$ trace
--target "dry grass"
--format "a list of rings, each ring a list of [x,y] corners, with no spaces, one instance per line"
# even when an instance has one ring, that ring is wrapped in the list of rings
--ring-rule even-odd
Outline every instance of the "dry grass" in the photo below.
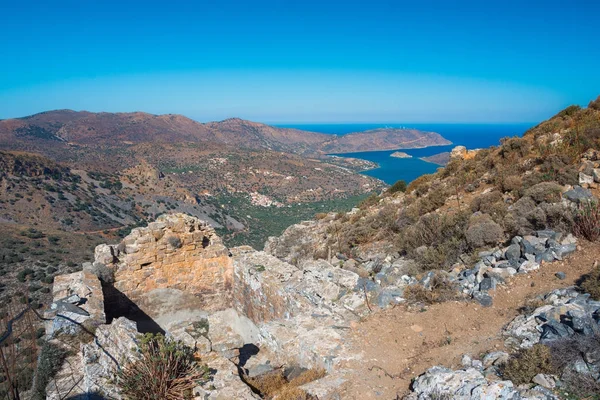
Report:
[[[406,287],[404,293],[404,297],[408,302],[430,304],[439,303],[447,301],[459,299],[460,297],[455,284],[448,280],[445,276],[443,272],[437,271],[431,279],[431,289],[428,289],[421,285],[417,284]]]
[[[600,206],[596,203],[587,203],[580,206],[576,212],[574,218],[574,232],[577,236],[582,237],[590,241],[597,241],[600,237]]]
[[[299,387],[303,385],[319,379],[326,375],[326,371],[322,369],[310,369],[305,371],[293,379],[289,380],[284,376],[283,370],[279,370],[271,373],[252,378],[245,378],[246,383],[262,396],[267,399],[280,400],[312,400],[312,397]]]

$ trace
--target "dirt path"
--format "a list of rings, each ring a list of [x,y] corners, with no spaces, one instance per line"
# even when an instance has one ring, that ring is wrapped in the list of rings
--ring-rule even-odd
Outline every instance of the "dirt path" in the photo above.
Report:
[[[499,334],[504,326],[514,318],[527,299],[550,291],[556,288],[573,285],[580,276],[590,271],[595,260],[600,260],[600,243],[582,243],[580,249],[566,261],[545,264],[536,272],[514,278],[505,286],[501,286],[492,294],[495,304],[487,309],[471,302],[450,302],[430,306],[425,310],[409,310],[405,307],[398,307],[374,314],[357,324],[349,337],[352,352],[363,353],[363,360],[345,365],[352,371],[347,374],[347,382],[340,391],[341,399],[393,399],[400,398],[409,391],[410,380],[434,365],[457,367],[463,354],[467,353],[477,357],[490,350],[504,349],[503,341]],[[561,281],[553,275],[560,270],[567,274],[567,279]]]

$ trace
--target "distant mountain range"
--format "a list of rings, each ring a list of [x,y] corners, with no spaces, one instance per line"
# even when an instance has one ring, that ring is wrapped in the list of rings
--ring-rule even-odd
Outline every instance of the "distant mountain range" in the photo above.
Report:
[[[270,150],[290,153],[310,155],[413,148],[452,144],[447,140],[435,132],[425,132],[414,129],[385,128],[347,134],[342,136],[318,133],[286,128],[281,128],[235,118],[217,122],[200,123],[181,115],[154,115],[142,112],[126,113],[94,113],[83,111],[55,110],[15,119],[0,120],[0,147],[11,148],[18,142],[40,139],[46,143],[59,142],[85,146],[154,143],[212,142],[241,148]]]

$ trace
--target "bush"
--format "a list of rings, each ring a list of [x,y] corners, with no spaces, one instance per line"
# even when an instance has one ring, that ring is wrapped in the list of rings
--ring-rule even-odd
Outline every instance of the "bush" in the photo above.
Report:
[[[600,335],[578,335],[580,334],[556,340],[549,344],[553,364],[557,374],[561,374],[561,381],[568,392],[575,395],[579,398],[598,398],[592,396],[600,394],[600,383],[593,378],[591,374],[573,371],[573,365],[582,359],[587,354],[597,354],[600,347]],[[595,324],[592,317],[590,322]]]
[[[435,269],[442,269],[453,265],[457,260],[468,248],[465,236],[465,230],[467,222],[467,213],[452,215],[441,215],[433,213],[422,216],[417,222],[408,226],[398,237],[398,247],[412,257],[424,270]]]
[[[399,180],[391,186],[388,190],[388,192],[394,194],[392,193],[401,192],[405,192],[407,188],[407,185],[405,181],[403,180]]]
[[[46,400],[46,386],[61,368],[63,362],[67,355],[66,351],[60,347],[50,342],[44,342],[41,349],[36,374],[35,384],[33,388],[33,394],[32,398],[35,400]]]
[[[130,400],[144,399],[153,400],[172,400],[189,399],[193,397],[192,390],[203,380],[207,378],[208,370],[204,367],[200,367],[194,358],[194,350],[177,341],[172,340],[161,335],[146,334],[141,338],[138,353],[139,357],[133,361],[128,362],[117,374],[117,384],[123,397]]]
[[[496,245],[504,240],[504,233],[502,227],[491,219],[490,215],[484,214],[477,217],[472,217],[465,235],[468,244],[473,248],[480,248],[489,245]]]
[[[588,108],[594,109],[595,110],[600,111],[600,96],[594,100],[590,101],[589,105],[588,103]]]
[[[502,372],[503,378],[510,380],[517,385],[530,383],[535,376],[540,373],[548,374],[556,371],[553,366],[551,352],[548,346],[541,344],[535,344],[533,347],[519,351],[517,354],[510,358],[503,368]]]
[[[582,237],[590,241],[597,241],[600,237],[600,208],[598,203],[584,203],[578,207],[574,215],[574,232],[577,236]]]
[[[533,199],[537,203],[547,202],[548,203],[552,203],[560,201],[561,197],[562,190],[562,186],[554,182],[541,182],[526,190],[525,195]]]
[[[600,301],[600,267],[598,264],[590,273],[583,276],[581,281],[580,286],[584,292],[589,293],[592,298],[596,300]]]
[[[440,271],[436,271],[432,277],[430,283],[431,287],[429,290],[420,284],[411,285],[405,288],[403,296],[407,301],[412,302],[430,304],[439,303],[457,299],[461,296],[455,283],[449,280],[444,273]]]

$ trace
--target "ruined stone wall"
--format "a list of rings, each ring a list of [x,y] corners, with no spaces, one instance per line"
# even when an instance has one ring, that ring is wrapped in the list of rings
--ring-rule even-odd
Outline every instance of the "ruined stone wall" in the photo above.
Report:
[[[142,296],[156,289],[175,289],[194,296],[197,301],[192,306],[210,310],[219,310],[230,306],[231,300],[233,265],[228,251],[211,226],[196,218],[183,214],[172,214],[161,216],[144,228],[136,228],[117,246],[102,245],[97,247],[95,265],[107,265],[114,273],[114,287],[144,310]]]

